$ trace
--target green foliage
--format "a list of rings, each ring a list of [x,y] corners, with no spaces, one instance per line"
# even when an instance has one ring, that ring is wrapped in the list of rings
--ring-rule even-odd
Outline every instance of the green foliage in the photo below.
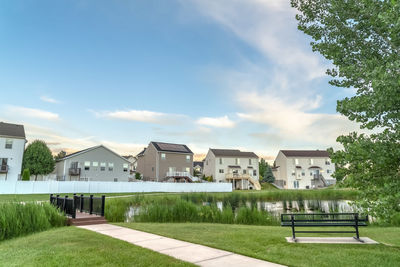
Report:
[[[260,180],[262,180],[266,170],[266,168],[268,164],[262,157],[259,163],[259,170]]]
[[[23,169],[29,169],[30,174],[37,176],[38,175],[46,175],[50,173],[54,170],[55,164],[52,154],[50,150],[47,146],[45,142],[39,140],[35,140],[35,141],[28,145],[24,153],[23,160]]]
[[[137,180],[141,180],[142,178],[141,174],[138,172],[136,172],[135,175],[135,179]]]
[[[263,177],[263,181],[265,182],[272,183],[275,181],[275,178],[272,172],[272,168],[270,167],[268,163],[267,163]]]
[[[400,1],[391,0],[345,1],[317,0],[310,1],[302,0],[291,0],[292,6],[298,9],[299,13],[296,17],[299,22],[298,28],[315,40],[311,44],[314,51],[318,51],[326,58],[332,61],[335,67],[326,72],[334,78],[329,82],[334,86],[357,89],[355,96],[338,101],[336,110],[353,121],[360,123],[362,128],[373,130],[371,135],[353,133],[338,137],[337,141],[343,145],[344,149],[334,152],[331,148],[332,160],[337,166],[335,177],[339,180],[345,180],[346,184],[360,190],[362,194],[359,203],[360,207],[369,210],[372,215],[386,222],[390,222],[393,215],[400,212],[400,106],[400,5]]]
[[[64,151],[62,149],[54,158],[54,160],[58,160],[63,158],[68,154]]]
[[[23,182],[24,181],[29,181],[30,179],[30,174],[29,169],[24,169],[22,177]]]
[[[0,241],[2,240],[9,239],[35,232],[42,231],[49,229],[52,227],[57,227],[65,225],[65,217],[55,208],[48,203],[39,204],[35,203],[10,203],[0,203]]]

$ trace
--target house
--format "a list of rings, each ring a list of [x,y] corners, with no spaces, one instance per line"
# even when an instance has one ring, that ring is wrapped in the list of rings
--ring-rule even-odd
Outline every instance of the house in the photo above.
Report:
[[[275,179],[275,184],[286,189],[301,189],[322,188],[336,183],[336,180],[332,176],[335,170],[335,165],[331,162],[328,151],[323,150],[280,150],[275,160],[273,168],[273,172]]]
[[[198,176],[199,176],[203,175],[204,161],[194,161],[193,164],[193,169],[196,173],[197,171]]]
[[[16,181],[20,179],[22,167],[23,157],[26,142],[27,142],[23,125],[12,124],[8,123],[0,122],[0,180],[12,181]]]
[[[163,182],[165,181],[178,182],[193,182],[193,153],[185,144],[175,144],[159,142],[150,142],[148,146],[137,155],[137,167],[136,171],[142,175],[143,180]]]
[[[123,156],[123,158],[127,159],[130,163],[129,167],[130,173],[130,174],[134,174],[136,172],[137,162],[137,157],[132,155],[127,155],[129,156]]]
[[[99,145],[67,155],[63,158],[56,161],[56,167],[55,169],[57,180],[66,181],[112,181],[116,182],[123,181],[129,181],[130,174],[129,169],[130,162],[118,154],[103,145]]]
[[[204,175],[208,177],[212,176],[214,181],[219,182],[231,182],[233,189],[255,189],[260,190],[261,188],[259,181],[258,164],[259,157],[254,152],[243,152],[239,150],[225,149],[209,149],[205,159],[204,168]]]

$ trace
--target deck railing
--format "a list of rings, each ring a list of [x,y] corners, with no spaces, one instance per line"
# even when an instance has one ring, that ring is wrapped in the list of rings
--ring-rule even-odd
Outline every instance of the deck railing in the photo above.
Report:
[[[75,218],[76,216],[76,210],[82,212],[104,216],[105,200],[105,194],[100,197],[94,197],[93,195],[87,196],[81,195],[79,196],[74,193],[73,198],[69,198],[68,196],[62,197],[59,195],[54,196],[52,193],[50,196],[50,203],[58,208],[68,216]]]

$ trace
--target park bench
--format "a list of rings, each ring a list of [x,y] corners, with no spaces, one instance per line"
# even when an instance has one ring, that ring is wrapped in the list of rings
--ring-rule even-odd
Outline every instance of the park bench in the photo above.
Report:
[[[281,226],[286,227],[291,227],[293,240],[296,241],[296,233],[354,233],[357,235],[354,238],[361,242],[363,241],[359,237],[359,232],[358,227],[367,226],[368,220],[368,215],[361,216],[357,213],[323,213],[313,214],[315,213],[303,214],[297,213],[295,214],[281,214]],[[351,227],[355,229],[352,231],[306,231],[302,230],[300,231],[296,230],[296,227]]]

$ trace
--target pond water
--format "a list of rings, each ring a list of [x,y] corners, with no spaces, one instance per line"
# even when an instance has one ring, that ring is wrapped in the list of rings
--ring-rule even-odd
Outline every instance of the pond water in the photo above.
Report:
[[[281,201],[269,202],[263,201],[249,202],[245,202],[245,205],[249,207],[254,206],[259,210],[267,212],[276,217],[280,217],[281,213],[290,213],[294,212],[303,213],[347,213],[356,212],[352,205],[352,201],[346,200],[302,200],[300,201]],[[139,205],[134,207],[130,207],[126,214],[126,221],[133,221],[134,216],[140,213],[141,208]],[[216,206],[221,210],[223,209],[223,202],[221,201],[216,202]],[[211,205],[211,203],[207,202],[203,202],[203,205]],[[236,211],[239,207],[232,207]]]

